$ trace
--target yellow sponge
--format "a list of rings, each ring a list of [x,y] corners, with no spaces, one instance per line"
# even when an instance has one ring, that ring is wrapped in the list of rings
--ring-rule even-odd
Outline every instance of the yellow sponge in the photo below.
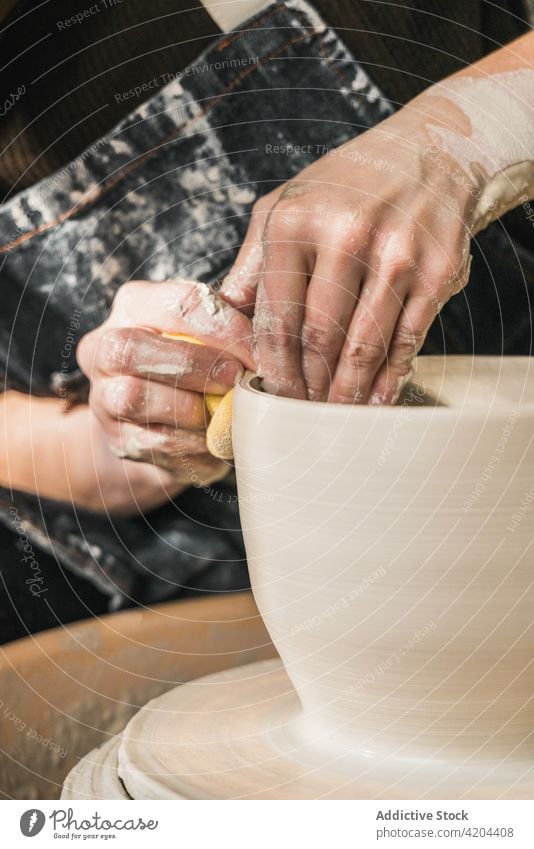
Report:
[[[232,389],[223,396],[206,396],[206,405],[211,412],[208,398],[217,398],[217,404],[216,408],[212,413],[212,417],[208,426],[206,438],[208,449],[212,455],[220,459],[227,460],[233,460],[232,430],[232,408],[233,394],[234,390]]]
[[[220,459],[227,460],[233,460],[232,433],[232,408],[233,388],[224,395],[217,395],[210,393],[205,394],[204,399],[207,410],[211,417],[207,430],[206,440],[208,449],[212,455]],[[204,345],[203,341],[185,334],[162,333],[165,337],[188,342],[193,344]]]

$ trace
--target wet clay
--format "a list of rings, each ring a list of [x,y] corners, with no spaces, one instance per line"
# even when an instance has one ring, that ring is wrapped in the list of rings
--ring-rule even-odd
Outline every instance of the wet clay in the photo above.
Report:
[[[462,167],[479,191],[473,214],[472,230],[476,233],[517,205],[534,196],[534,134],[533,129],[534,97],[534,70],[520,69],[480,78],[455,77],[428,88],[424,97],[445,99],[461,112],[467,122],[467,131],[462,132],[436,126],[428,127],[429,136]]]
[[[528,514],[534,451],[534,364],[529,358],[422,357],[397,407],[331,405],[272,396],[260,392],[255,379],[244,378],[234,393],[234,449],[242,520],[254,597],[282,661],[254,664],[194,681],[149,703],[130,721],[113,753],[123,787],[134,798],[532,798],[534,779],[532,636],[534,524]],[[65,794],[76,792],[71,781]]]

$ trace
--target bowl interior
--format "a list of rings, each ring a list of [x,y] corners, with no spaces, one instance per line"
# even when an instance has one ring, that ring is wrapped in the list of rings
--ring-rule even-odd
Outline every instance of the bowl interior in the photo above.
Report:
[[[398,399],[398,405],[422,408],[435,407],[463,410],[503,411],[515,407],[534,409],[534,357],[472,356],[451,355],[447,356],[420,356],[414,362],[413,375]],[[259,376],[249,374],[241,381],[241,387],[249,391],[263,393]],[[322,402],[305,402],[278,396],[279,403],[322,405]]]

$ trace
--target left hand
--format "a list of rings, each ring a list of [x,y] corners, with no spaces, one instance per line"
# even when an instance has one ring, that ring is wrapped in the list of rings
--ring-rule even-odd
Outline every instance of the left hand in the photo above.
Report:
[[[220,293],[241,310],[254,307],[256,354],[266,390],[282,395],[335,402],[385,404],[394,403],[430,327],[443,304],[466,284],[469,270],[470,217],[478,189],[450,154],[437,154],[418,111],[405,109],[304,169],[296,178],[256,202],[245,242]]]

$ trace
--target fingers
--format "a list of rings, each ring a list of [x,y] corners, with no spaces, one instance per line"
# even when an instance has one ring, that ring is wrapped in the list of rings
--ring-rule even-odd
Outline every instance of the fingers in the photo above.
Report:
[[[160,332],[189,334],[211,346],[231,354],[248,368],[254,369],[255,365],[251,352],[251,324],[249,319],[221,298],[205,284],[180,278],[159,283],[140,281],[135,281],[124,284],[117,293],[110,316],[110,322],[113,326],[128,327],[142,326],[152,328]]]
[[[260,371],[266,391],[284,396],[305,399],[307,392],[301,364],[301,345],[300,340],[308,275],[305,257],[295,244],[271,243],[265,261],[263,274],[258,292],[254,322],[256,353]]]
[[[169,386],[202,393],[224,394],[235,385],[244,372],[242,364],[231,355],[216,348],[168,338],[149,330],[134,327],[124,328],[112,328],[100,334],[90,334],[81,341],[78,358],[81,368],[89,375],[96,370],[104,375],[128,376],[142,378]]]
[[[257,294],[254,318],[254,333],[256,357],[265,389],[270,393],[304,399],[308,396],[301,361],[301,333],[308,280],[314,263],[315,253],[307,236],[307,218],[305,208],[294,210],[290,195],[287,200],[281,199],[271,210],[264,234],[264,252],[263,269]]]
[[[361,268],[352,255],[341,249],[323,248],[320,252],[307,290],[305,311],[301,334],[302,358],[302,369],[307,388],[307,392],[309,400],[327,400],[338,359],[341,352],[355,307],[360,284]]]
[[[249,319],[220,298],[204,284],[181,279],[158,284],[140,281],[125,284],[116,295],[110,315],[104,325],[84,337],[78,347],[77,356],[80,367],[91,381],[89,404],[111,448],[118,456],[153,464],[172,473],[173,478],[187,485],[214,482],[225,475],[229,466],[209,454],[205,439],[206,415],[204,393],[226,395],[244,372],[244,366],[255,368],[251,351],[251,324]],[[203,345],[166,337],[164,333],[178,333],[197,338]]]
[[[423,344],[429,329],[437,314],[436,302],[430,299],[425,295],[408,296],[396,326],[390,344],[386,359],[376,375],[370,393],[370,404],[395,404],[404,385],[410,376],[413,361]]]
[[[103,410],[105,415],[117,420],[132,422],[142,426],[148,426],[152,424],[162,424],[174,429],[181,428],[203,429],[206,425],[206,412],[203,396],[198,393],[172,388],[156,382],[129,376],[111,377],[96,382],[92,390],[92,407],[100,419],[99,410]]]
[[[254,206],[251,215],[247,233],[230,273],[225,278],[219,291],[220,296],[234,307],[244,311],[248,314],[253,313],[256,296],[263,264],[263,235],[268,216],[271,208],[280,194],[280,190],[275,191],[259,199]]]
[[[204,433],[185,430],[176,430],[160,426],[142,427],[129,423],[118,423],[115,434],[110,438],[110,448],[115,455],[122,458],[151,464],[172,473],[174,481],[180,482],[187,486],[205,486],[225,476],[228,471],[228,464],[213,457],[207,450]]]
[[[330,402],[357,404],[368,402],[373,381],[386,357],[410,282],[401,278],[389,282],[372,277],[365,281],[360,292],[360,299],[352,319],[337,365],[329,396]]]
[[[204,431],[195,431],[181,428],[177,429],[161,425],[140,426],[133,423],[116,421],[110,435],[114,453],[120,456],[127,456],[131,459],[140,460],[151,454],[164,454],[171,458],[207,454],[206,438]]]
[[[409,260],[407,264],[412,273],[408,275],[409,290],[391,338],[386,359],[376,374],[369,395],[369,403],[381,405],[396,403],[403,386],[410,377],[413,360],[421,348],[433,322],[445,303],[466,285],[470,266],[469,243],[462,232],[459,242],[446,247],[432,246],[418,258],[413,256],[406,245],[400,254],[402,267],[402,255]]]

